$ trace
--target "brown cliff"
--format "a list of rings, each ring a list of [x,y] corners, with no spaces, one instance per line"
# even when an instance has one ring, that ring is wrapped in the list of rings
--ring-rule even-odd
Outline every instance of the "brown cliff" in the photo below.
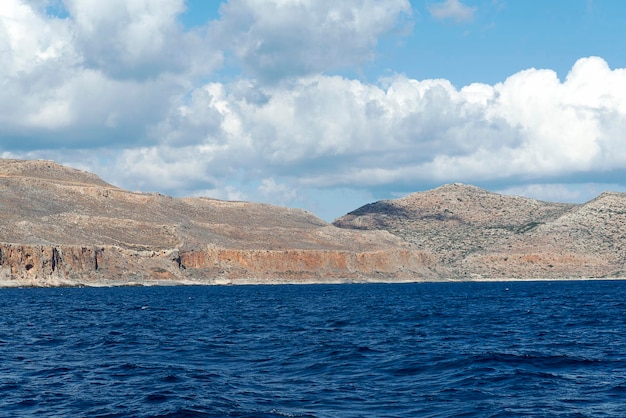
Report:
[[[520,197],[499,195],[472,186],[453,184],[422,193],[415,193],[400,199],[376,202],[358,209],[336,220],[335,225],[344,228],[368,230],[386,230],[402,238],[423,252],[435,254],[435,265],[445,265],[448,270],[439,269],[443,278],[467,280],[478,279],[552,279],[575,278],[623,278],[626,274],[626,193],[604,193],[592,201],[579,205],[544,202]]]
[[[374,281],[600,278],[626,277],[626,193],[605,193],[582,205],[552,203],[488,192],[477,187],[454,184],[392,200],[371,203],[336,220],[333,226],[305,211],[245,202],[229,202],[205,198],[174,198],[155,193],[131,192],[112,186],[94,175],[46,161],[0,160],[0,286],[123,285],[131,284],[302,283]]]
[[[337,228],[305,211],[245,202],[228,202],[205,198],[174,198],[155,193],[149,194],[126,191],[108,184],[92,174],[58,165],[49,161],[0,160],[0,286],[114,285],[166,283],[189,283],[306,282],[418,280],[436,278],[433,255],[417,249],[390,233],[383,231],[353,231]]]

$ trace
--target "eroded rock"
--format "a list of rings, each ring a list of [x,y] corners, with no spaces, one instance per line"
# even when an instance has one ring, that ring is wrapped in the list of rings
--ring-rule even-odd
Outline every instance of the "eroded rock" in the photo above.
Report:
[[[334,227],[306,211],[246,202],[229,202],[205,198],[174,198],[155,193],[128,192],[108,184],[94,175],[46,161],[0,160],[0,286],[104,285],[175,283],[247,283],[294,282],[422,280],[435,278],[432,255],[413,247],[394,235],[384,231],[351,231]]]

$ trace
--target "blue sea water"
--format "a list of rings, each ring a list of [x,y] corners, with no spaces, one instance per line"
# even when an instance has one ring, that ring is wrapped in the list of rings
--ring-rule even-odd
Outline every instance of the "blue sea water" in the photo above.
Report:
[[[22,289],[0,289],[0,416],[171,417],[197,416],[271,417],[290,416],[626,416],[626,282],[618,281],[455,283],[276,286]]]

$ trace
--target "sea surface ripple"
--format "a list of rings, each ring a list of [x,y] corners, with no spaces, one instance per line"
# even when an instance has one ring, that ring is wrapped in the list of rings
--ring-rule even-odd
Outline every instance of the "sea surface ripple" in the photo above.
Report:
[[[170,417],[227,417],[442,416],[626,416],[626,281],[569,281],[553,282],[381,284],[347,285],[24,289],[0,289],[0,416]]]

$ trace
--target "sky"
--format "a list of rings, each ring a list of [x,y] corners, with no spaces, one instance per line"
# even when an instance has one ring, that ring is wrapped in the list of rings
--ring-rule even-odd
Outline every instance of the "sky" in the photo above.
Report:
[[[606,190],[626,192],[626,2],[617,0],[115,0],[2,0],[0,7],[0,158],[49,159],[97,174],[106,181],[129,190],[261,202],[305,209],[329,221],[365,204],[457,182],[475,185],[496,192],[564,202],[585,202]]]

